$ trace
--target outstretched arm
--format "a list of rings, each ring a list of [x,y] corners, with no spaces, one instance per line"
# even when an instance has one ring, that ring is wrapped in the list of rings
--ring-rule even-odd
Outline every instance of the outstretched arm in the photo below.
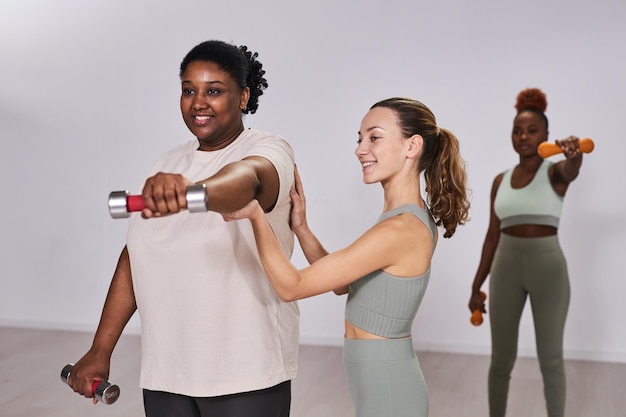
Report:
[[[583,156],[580,150],[579,143],[579,138],[575,136],[569,136],[568,138],[561,140],[556,140],[555,143],[560,146],[566,159],[560,161],[551,166],[550,177],[554,189],[557,194],[564,196],[570,183],[576,179],[579,173],[582,164]]]
[[[262,208],[257,200],[253,200],[240,210],[235,212],[221,215],[226,221],[239,220],[247,217],[251,222],[254,232],[257,249],[263,266],[274,289],[280,298],[284,301],[292,301],[294,298],[292,290],[298,286],[302,278],[296,268],[283,253],[267,219]]]
[[[393,217],[377,224],[367,231],[349,246],[324,256],[306,268],[299,270],[292,265],[282,252],[262,209],[255,199],[243,208],[235,212],[222,215],[226,221],[248,218],[251,222],[259,255],[266,273],[275,291],[282,300],[290,301],[308,297],[341,288],[374,271],[384,269],[392,274],[400,276],[416,276],[428,269],[432,253],[432,237],[428,228],[412,215],[401,215]]]
[[[261,204],[264,210],[269,211],[274,207],[278,198],[279,188],[279,177],[275,167],[270,161],[262,157],[252,156],[225,166],[212,176],[195,184],[206,184],[207,204],[207,209],[213,211],[221,213],[229,213],[240,209],[253,199],[257,199]],[[186,196],[187,186],[194,184],[182,175],[160,172],[147,179],[141,194],[147,208],[142,211],[143,218],[155,217],[177,213],[187,207]]]
[[[309,228],[306,217],[306,199],[300,177],[297,168],[294,170],[295,176],[295,181],[294,186],[289,193],[292,201],[291,218],[291,227],[299,242],[307,261],[311,264],[323,257],[328,255],[328,251],[323,247],[321,243],[315,235]]]
[[[306,199],[303,188],[301,179],[297,167],[295,170],[295,181],[294,186],[289,193],[292,201],[291,219],[291,227],[309,264],[311,264],[328,255],[328,251],[323,246],[315,234],[311,230],[308,225],[306,215]],[[341,295],[348,292],[348,287],[345,286],[334,290],[337,295]]]

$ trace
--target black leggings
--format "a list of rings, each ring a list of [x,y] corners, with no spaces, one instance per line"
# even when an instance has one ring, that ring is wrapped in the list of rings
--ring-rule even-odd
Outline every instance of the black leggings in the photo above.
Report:
[[[261,390],[214,397],[194,397],[158,391],[143,390],[144,406],[146,417],[289,417],[291,397],[291,381],[286,381],[273,387]]]

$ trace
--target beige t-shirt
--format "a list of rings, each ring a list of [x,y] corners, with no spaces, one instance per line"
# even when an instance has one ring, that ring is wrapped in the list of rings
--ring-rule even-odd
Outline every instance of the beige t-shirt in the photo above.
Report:
[[[146,220],[135,213],[129,221],[128,244],[134,288],[142,329],[142,359],[140,385],[145,389],[170,392],[199,397],[217,396],[266,388],[296,377],[299,324],[298,303],[280,301],[271,287],[260,263],[251,226],[247,220],[226,223],[218,212],[192,213],[185,211],[168,217]],[[272,162],[279,174],[280,188],[277,205],[267,216],[285,254],[290,257],[293,251],[294,239],[288,224],[290,205],[289,191],[294,181],[294,155],[291,147],[281,137],[248,128],[229,147],[213,152],[198,151],[195,140],[179,146],[166,154],[153,168],[151,175],[157,172],[179,173],[194,182],[211,176],[226,164],[251,156],[261,156]]]

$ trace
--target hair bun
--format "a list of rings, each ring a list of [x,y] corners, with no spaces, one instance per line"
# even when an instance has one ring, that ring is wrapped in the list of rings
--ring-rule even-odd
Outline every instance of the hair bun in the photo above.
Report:
[[[547,105],[547,99],[545,94],[540,89],[536,88],[527,88],[518,94],[516,102],[515,107],[518,112],[531,109],[541,111],[542,113],[546,111]]]

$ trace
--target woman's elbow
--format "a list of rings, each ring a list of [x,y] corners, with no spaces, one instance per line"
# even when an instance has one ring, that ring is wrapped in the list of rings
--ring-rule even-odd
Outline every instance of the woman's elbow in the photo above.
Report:
[[[336,295],[340,296],[348,293],[349,291],[349,287],[347,286],[343,287],[341,287],[334,290],[333,291]]]
[[[280,290],[276,290],[276,292],[280,300],[284,302],[289,302],[296,301],[302,298],[292,291],[291,291],[284,289],[278,289]]]

